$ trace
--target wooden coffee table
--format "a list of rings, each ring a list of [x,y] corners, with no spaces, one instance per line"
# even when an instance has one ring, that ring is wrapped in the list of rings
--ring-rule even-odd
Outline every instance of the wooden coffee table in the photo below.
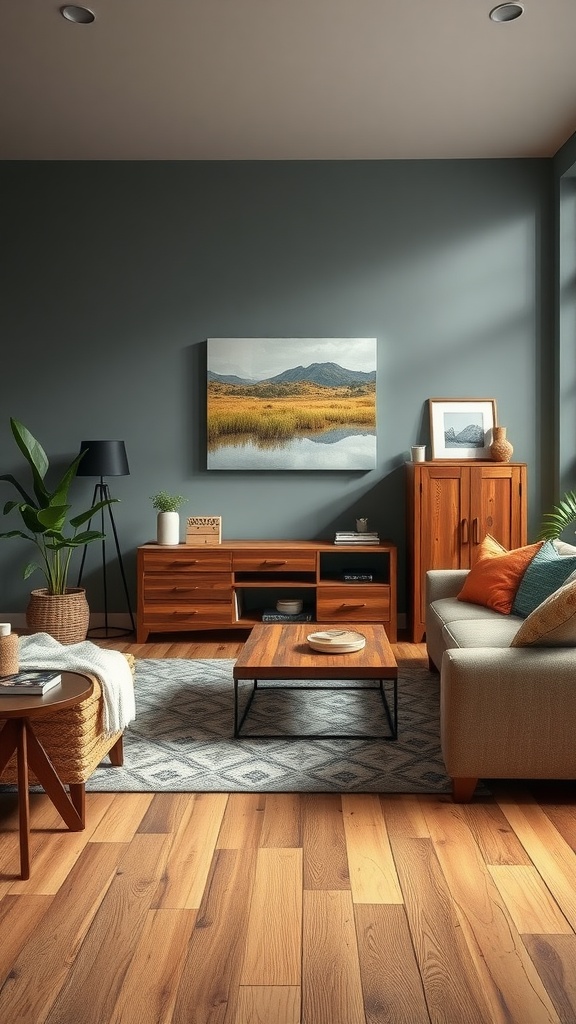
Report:
[[[244,738],[333,738],[342,739],[375,738],[389,740],[397,740],[397,693],[398,667],[383,625],[352,623],[335,625],[303,623],[291,624],[259,624],[255,625],[233,668],[234,690],[234,738],[242,738],[241,731],[257,691],[285,689],[313,690],[332,689],[329,685],[312,685],[259,687],[260,680],[324,680],[325,684],[331,680],[375,680],[378,685],[370,687],[354,685],[337,687],[339,689],[376,690],[380,693],[389,729],[386,735],[308,733],[298,736],[291,734],[244,734]],[[358,652],[343,654],[330,654],[313,650],[306,641],[311,632],[332,628],[354,630],[366,636],[366,646]],[[246,678],[254,682],[245,708],[240,717],[238,683]],[[392,683],[392,712],[389,705],[384,686],[385,681]]]
[[[29,789],[29,766],[71,831],[81,831],[84,827],[81,809],[76,806],[66,790],[33,729],[33,721],[37,718],[74,706],[89,695],[93,688],[92,680],[78,673],[62,672],[62,681],[42,696],[17,695],[0,697],[0,720],[6,720],[0,734],[0,776],[15,751],[17,759],[17,773],[21,878],[27,880],[30,876],[29,834],[30,830]]]

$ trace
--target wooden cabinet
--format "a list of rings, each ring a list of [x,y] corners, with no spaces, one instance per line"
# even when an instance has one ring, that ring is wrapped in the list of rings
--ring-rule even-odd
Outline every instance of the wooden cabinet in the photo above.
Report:
[[[438,568],[469,568],[474,564],[483,538],[489,533],[509,549],[527,544],[527,506],[526,465],[517,463],[468,462],[444,461],[406,464],[407,480],[407,544],[409,569],[412,642],[422,642],[425,630],[425,586],[427,570]]]
[[[147,543],[138,549],[137,566],[138,603],[137,614],[137,643],[145,643],[150,633],[212,629],[249,628],[261,619],[264,608],[274,609],[278,597],[300,597],[316,622],[379,622],[385,626],[390,641],[396,642],[397,632],[396,589],[397,558],[395,545],[385,542],[379,545],[341,546],[326,542],[302,541],[232,541],[215,547],[197,548],[190,545],[162,546]],[[369,580],[343,580],[345,573],[370,576]]]

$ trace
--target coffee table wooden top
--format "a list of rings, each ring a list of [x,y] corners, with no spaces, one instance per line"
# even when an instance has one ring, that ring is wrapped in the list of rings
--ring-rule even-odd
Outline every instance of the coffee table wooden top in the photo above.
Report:
[[[331,625],[323,623],[267,624],[258,623],[253,628],[233,668],[233,679],[362,679],[397,679],[398,667],[384,627],[378,624],[341,624]],[[366,636],[366,646],[359,651],[341,654],[319,652],[312,649],[307,642],[307,636],[315,631],[331,629],[351,629]]]

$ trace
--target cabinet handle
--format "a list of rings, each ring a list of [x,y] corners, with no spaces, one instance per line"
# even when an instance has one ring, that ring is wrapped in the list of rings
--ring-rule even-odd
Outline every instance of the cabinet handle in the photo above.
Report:
[[[352,604],[350,604],[342,603],[340,607],[340,608],[344,610],[349,609],[357,609],[366,607],[366,603]]]
[[[461,522],[461,540],[462,544],[469,544],[468,520],[464,518]]]
[[[177,560],[170,563],[171,566],[180,568],[185,567],[188,565],[193,565],[198,564],[198,559],[188,560],[185,563],[181,560]]]
[[[476,517],[473,521],[473,530],[474,544],[478,545],[480,542],[479,519]]]
[[[279,566],[287,564],[287,560],[271,560],[265,559],[261,564],[265,565],[274,566]]]
[[[196,586],[174,586],[171,591],[178,593],[180,592],[185,593],[190,591],[194,591],[199,588]]]

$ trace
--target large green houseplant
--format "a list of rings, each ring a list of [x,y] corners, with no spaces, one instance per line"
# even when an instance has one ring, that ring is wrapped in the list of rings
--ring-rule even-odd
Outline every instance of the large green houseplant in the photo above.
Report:
[[[26,580],[37,570],[43,573],[47,585],[45,589],[32,592],[32,596],[59,599],[56,605],[52,604],[44,630],[67,642],[85,638],[88,626],[88,608],[83,588],[69,588],[68,581],[72,554],[76,549],[104,537],[101,532],[93,530],[79,530],[102,508],[117,499],[110,499],[97,502],[84,512],[69,518],[70,509],[69,490],[85,452],[81,452],[68,467],[54,489],[47,487],[46,478],[49,468],[49,460],[42,446],[23,424],[11,417],[10,423],[13,436],[31,471],[33,490],[32,494],[11,474],[0,475],[0,480],[11,484],[18,491],[19,498],[5,502],[3,515],[18,511],[24,528],[0,533],[0,539],[18,537],[34,544],[40,555],[40,560],[26,563],[22,575]],[[78,606],[82,601],[81,626],[68,628],[65,623],[60,630],[57,621],[65,616],[63,598],[72,597]],[[30,622],[30,606],[27,619],[35,628],[39,628],[37,620]],[[70,632],[76,633],[70,640]],[[54,620],[56,625],[49,628]]]

